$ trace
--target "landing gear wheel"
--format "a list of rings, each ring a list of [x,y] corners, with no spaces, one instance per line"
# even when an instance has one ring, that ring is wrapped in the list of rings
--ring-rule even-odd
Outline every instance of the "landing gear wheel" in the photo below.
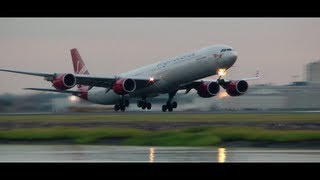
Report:
[[[142,96],[142,99],[137,101],[137,105],[138,107],[143,109],[143,110],[147,109],[150,110],[152,106],[152,104],[147,101],[145,97],[144,99]]]
[[[172,105],[171,104],[168,100],[166,103],[167,108],[168,107]]]
[[[139,108],[142,107],[143,102],[139,100],[137,103],[137,105]]]
[[[115,106],[114,104],[114,109],[115,111],[119,111],[120,107],[117,103]]]
[[[168,101],[166,104],[166,106],[168,110],[168,111],[172,111],[173,109],[173,105]]]
[[[129,105],[129,101],[127,100],[125,100],[125,106],[128,107]]]
[[[167,106],[165,105],[162,106],[162,111],[165,112],[166,112],[167,108]]]
[[[173,109],[174,108],[177,108],[177,102],[174,101],[172,104]]]
[[[162,106],[162,110],[165,112],[167,110],[171,112],[171,110],[172,112],[174,108],[177,108],[177,102],[173,101],[175,102],[172,102],[173,99],[177,92],[178,91],[175,91],[171,92],[167,95],[169,95],[169,98],[165,105]]]
[[[120,107],[121,111],[125,111],[125,105],[121,105]]]

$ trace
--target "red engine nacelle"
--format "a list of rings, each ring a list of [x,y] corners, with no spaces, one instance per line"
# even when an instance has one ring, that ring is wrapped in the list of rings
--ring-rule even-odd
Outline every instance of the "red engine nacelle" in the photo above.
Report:
[[[76,79],[74,75],[72,74],[59,74],[53,79],[52,84],[53,82],[53,87],[54,87],[59,90],[64,90],[72,88],[76,85]]]
[[[197,88],[197,92],[200,97],[207,98],[212,97],[218,94],[218,93],[220,89],[220,87],[218,83],[216,82],[204,82]]]
[[[136,88],[136,84],[135,80],[128,78],[123,78],[125,79],[120,79],[118,80],[114,83],[112,88],[115,93],[121,95],[127,94],[133,92]]]
[[[231,81],[228,85],[226,89],[226,92],[231,96],[238,96],[242,95],[247,92],[248,88],[248,83],[246,81],[242,80],[238,81]]]

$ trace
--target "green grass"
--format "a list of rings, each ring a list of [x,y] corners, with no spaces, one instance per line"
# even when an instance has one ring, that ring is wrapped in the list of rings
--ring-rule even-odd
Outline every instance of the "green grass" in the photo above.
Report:
[[[64,139],[69,140],[73,143],[83,144],[94,143],[101,139],[116,138],[123,138],[122,145],[146,145],[169,146],[211,146],[218,145],[224,142],[237,140],[252,141],[289,142],[308,140],[320,140],[320,131],[306,130],[275,130],[252,127],[234,126],[195,127],[171,130],[153,131],[147,131],[138,129],[120,128],[97,127],[93,128],[67,127],[61,127],[16,129],[6,130],[0,130],[0,139],[7,140],[49,140],[60,140]],[[18,115],[0,115],[0,122],[58,122],[63,124],[63,122],[105,122],[109,121],[116,122],[164,122],[320,122],[320,118],[319,114],[223,114],[157,114],[129,115],[121,113],[109,115]]]
[[[214,127],[197,127],[181,129],[160,131],[148,131],[135,129],[117,128],[80,128],[70,127],[38,128],[19,129],[9,130],[0,130],[0,139],[5,140],[49,140],[57,140],[66,139],[70,140],[74,143],[81,144],[96,143],[99,139],[112,138],[125,138],[121,143],[123,145],[142,145],[165,146],[215,146],[227,141],[241,140],[250,141],[290,142],[309,140],[320,140],[320,131],[306,130],[272,130],[260,128],[236,126],[231,127],[219,126]]]
[[[269,130],[261,128],[247,127],[236,126],[230,127],[225,127],[222,126],[218,127],[201,127],[189,128],[181,130],[159,132],[150,134],[146,136],[135,137],[127,140],[126,143],[133,145],[163,145],[168,146],[175,145],[198,146],[206,146],[217,145],[223,142],[230,141],[242,140],[247,141],[259,141],[282,142],[290,142],[306,140],[320,140],[320,131],[304,130]]]
[[[209,122],[234,122],[238,121],[245,122],[320,122],[320,118],[319,114],[305,114],[301,113],[289,114],[171,114],[166,113],[153,115],[155,114],[133,115],[122,114],[102,115],[22,115],[0,115],[0,122],[9,121],[35,121],[48,122],[52,121],[59,122],[68,122],[91,121],[135,121],[158,122],[190,122],[194,121]]]
[[[140,136],[145,132],[142,130],[130,129],[120,128],[122,129],[112,128],[83,128],[56,127],[52,128],[32,128],[24,129],[4,130],[0,131],[0,139],[13,140],[44,140],[67,139],[71,140],[75,143],[79,143],[82,144],[95,142],[99,139],[104,138],[121,138],[136,137]]]

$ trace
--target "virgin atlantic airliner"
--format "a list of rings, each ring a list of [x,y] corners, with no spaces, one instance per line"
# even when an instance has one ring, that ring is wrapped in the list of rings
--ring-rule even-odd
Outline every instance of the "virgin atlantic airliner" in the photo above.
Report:
[[[110,76],[98,76],[90,75],[88,70],[77,49],[71,49],[71,56],[73,64],[74,73],[44,73],[20,71],[4,69],[0,69],[2,71],[44,77],[45,80],[51,82],[54,89],[36,88],[24,88],[28,90],[47,91],[51,92],[68,93],[94,103],[108,105],[114,105],[114,111],[124,111],[129,104],[131,98],[138,98],[137,107],[150,110],[152,106],[149,99],[162,94],[168,94],[168,99],[162,107],[162,112],[171,111],[178,106],[176,101],[173,101],[175,94],[180,90],[185,90],[186,95],[192,89],[196,90],[198,95],[203,98],[209,98],[217,95],[220,90],[220,86],[225,89],[229,96],[239,96],[245,94],[248,89],[248,85],[247,81],[259,78],[258,74],[254,77],[237,80],[231,80],[223,79],[227,69],[233,66],[237,59],[237,53],[232,47],[225,45],[214,45],[191,52],[187,53],[136,69],[123,73]],[[219,78],[215,80],[206,80],[202,78],[218,74]],[[78,90],[69,90],[76,86]]]

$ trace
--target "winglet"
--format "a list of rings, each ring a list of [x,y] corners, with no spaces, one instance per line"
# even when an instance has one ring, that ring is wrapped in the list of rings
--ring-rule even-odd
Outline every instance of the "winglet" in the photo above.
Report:
[[[258,71],[257,69],[256,74],[254,77],[244,78],[240,80],[256,80],[260,78],[261,77],[260,74],[259,69]]]
[[[260,77],[259,70],[257,70],[256,75],[256,77]]]

